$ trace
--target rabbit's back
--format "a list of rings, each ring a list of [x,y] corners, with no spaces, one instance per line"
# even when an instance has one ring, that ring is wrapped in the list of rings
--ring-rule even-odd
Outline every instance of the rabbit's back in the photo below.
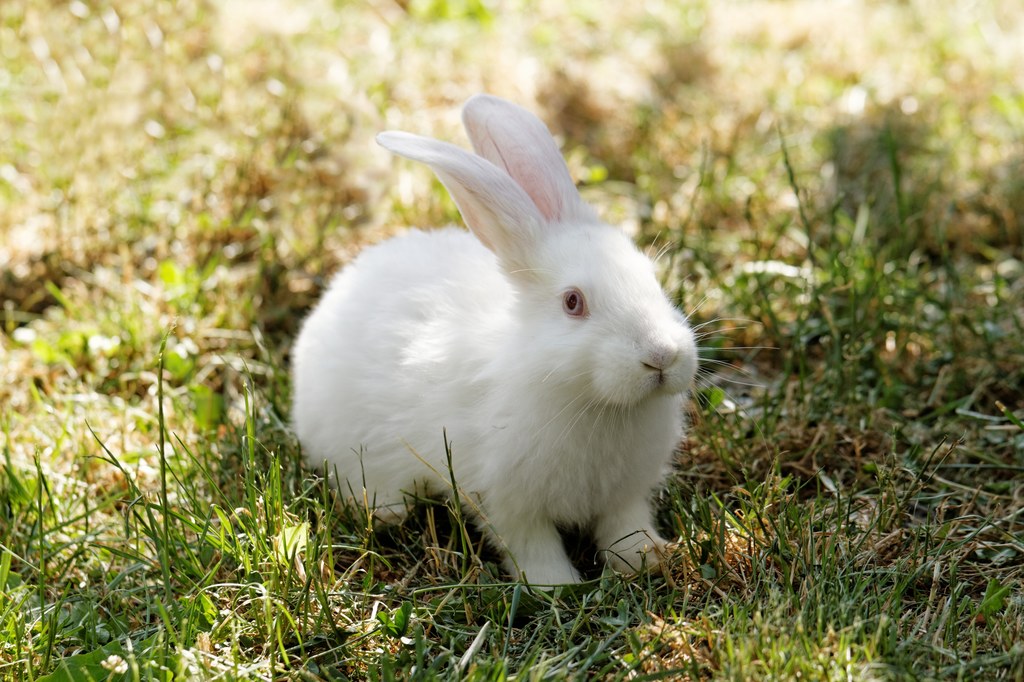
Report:
[[[303,327],[293,351],[294,381],[294,423],[307,458],[315,464],[325,463],[356,490],[364,478],[368,489],[386,497],[430,477],[430,468],[415,455],[425,458],[433,468],[443,465],[442,428],[455,429],[463,409],[477,400],[472,384],[492,355],[511,297],[507,282],[495,266],[493,254],[462,229],[450,228],[428,232],[414,230],[367,249],[337,275]]]

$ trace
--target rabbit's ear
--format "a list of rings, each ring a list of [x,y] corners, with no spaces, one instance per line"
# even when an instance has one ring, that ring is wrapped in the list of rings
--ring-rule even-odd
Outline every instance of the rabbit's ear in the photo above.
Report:
[[[468,227],[485,246],[496,254],[509,271],[527,270],[530,266],[530,253],[534,250],[544,218],[526,192],[505,172],[489,161],[448,143],[399,131],[380,132],[375,138],[380,145],[397,154],[429,165],[451,194]]]
[[[526,109],[505,100],[489,95],[477,95],[467,100],[462,113],[463,122],[476,153],[505,170],[530,197],[542,215],[550,222],[558,222],[576,220],[592,221],[596,219],[594,212],[581,198],[570,175],[563,157],[549,131],[542,121]]]

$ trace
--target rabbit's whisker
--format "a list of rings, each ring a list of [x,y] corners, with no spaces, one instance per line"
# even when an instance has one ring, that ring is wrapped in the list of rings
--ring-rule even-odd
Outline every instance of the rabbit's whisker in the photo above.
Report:
[[[707,302],[709,300],[709,296],[706,293],[695,305],[689,312],[684,315],[684,319],[689,322],[692,316],[696,314]],[[694,329],[699,329],[699,327],[695,327]]]
[[[673,242],[666,242],[658,249],[652,259],[656,263],[662,259],[670,250],[676,246]],[[655,241],[656,243],[657,239],[656,237]]]
[[[765,384],[757,382],[750,382],[724,376],[720,375],[716,375],[716,379],[726,382],[733,385],[762,389],[765,387]],[[722,388],[715,383],[711,381],[706,377],[697,377],[694,382],[708,388]]]
[[[751,327],[745,325],[743,326],[715,328],[700,332],[695,334],[695,338],[699,341],[709,338],[712,338],[724,335],[727,332],[743,331]]]
[[[720,322],[741,322],[750,324],[754,324],[756,321],[746,318],[715,317],[692,327],[693,331],[698,332],[709,325]],[[738,327],[742,329],[747,327]],[[702,301],[706,300],[707,296]]]

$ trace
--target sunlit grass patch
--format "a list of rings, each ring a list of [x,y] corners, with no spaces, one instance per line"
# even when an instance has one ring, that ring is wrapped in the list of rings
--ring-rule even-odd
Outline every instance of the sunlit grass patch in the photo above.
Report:
[[[1024,299],[1022,162],[1024,13],[1010,3],[625,3],[397,3],[128,1],[52,3],[0,2],[0,645],[0,679],[130,679],[177,675],[202,679],[608,678],[774,679],[1021,679],[1024,675],[1022,576]],[[332,272],[366,245],[413,224],[428,227],[458,220],[454,205],[426,170],[394,164],[372,141],[380,129],[402,129],[458,141],[460,102],[481,89],[518,100],[550,123],[587,198],[657,254],[669,290],[703,333],[705,370],[677,471],[658,501],[660,527],[678,541],[663,570],[628,579],[603,573],[585,542],[572,549],[590,583],[542,595],[508,583],[479,533],[443,502],[423,499],[403,526],[374,533],[363,509],[345,509],[300,451],[289,426],[289,343]]]

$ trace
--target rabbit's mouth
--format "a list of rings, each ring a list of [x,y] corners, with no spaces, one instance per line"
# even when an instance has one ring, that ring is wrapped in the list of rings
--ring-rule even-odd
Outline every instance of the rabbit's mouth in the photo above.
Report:
[[[604,399],[610,403],[626,406],[637,406],[649,400],[659,397],[671,396],[685,393],[689,388],[691,379],[686,376],[684,371],[677,368],[661,369],[649,366],[645,363],[640,373],[629,384],[620,384],[617,388],[605,392]]]
[[[695,370],[689,361],[689,354],[683,349],[673,349],[671,353],[661,352],[652,352],[647,359],[640,361],[645,375],[642,381],[643,388],[651,393],[670,394],[682,393],[689,389]]]
[[[649,353],[639,359],[635,356],[625,363],[606,362],[597,364],[589,375],[592,388],[600,398],[601,402],[623,406],[636,406],[652,398],[683,394],[690,388],[696,369],[696,364],[687,349],[677,353],[665,354]]]
[[[661,368],[644,362],[643,365],[653,378],[656,388],[659,388],[665,385],[666,381],[665,371]]]
[[[651,395],[669,395],[682,394],[689,390],[695,373],[690,367],[686,360],[682,359],[666,368],[660,368],[643,362],[644,370],[647,374],[643,384]]]
[[[674,373],[670,373],[660,370],[650,371],[649,376],[645,383],[649,389],[650,394],[672,395],[685,392],[689,386],[689,381],[685,380]]]

